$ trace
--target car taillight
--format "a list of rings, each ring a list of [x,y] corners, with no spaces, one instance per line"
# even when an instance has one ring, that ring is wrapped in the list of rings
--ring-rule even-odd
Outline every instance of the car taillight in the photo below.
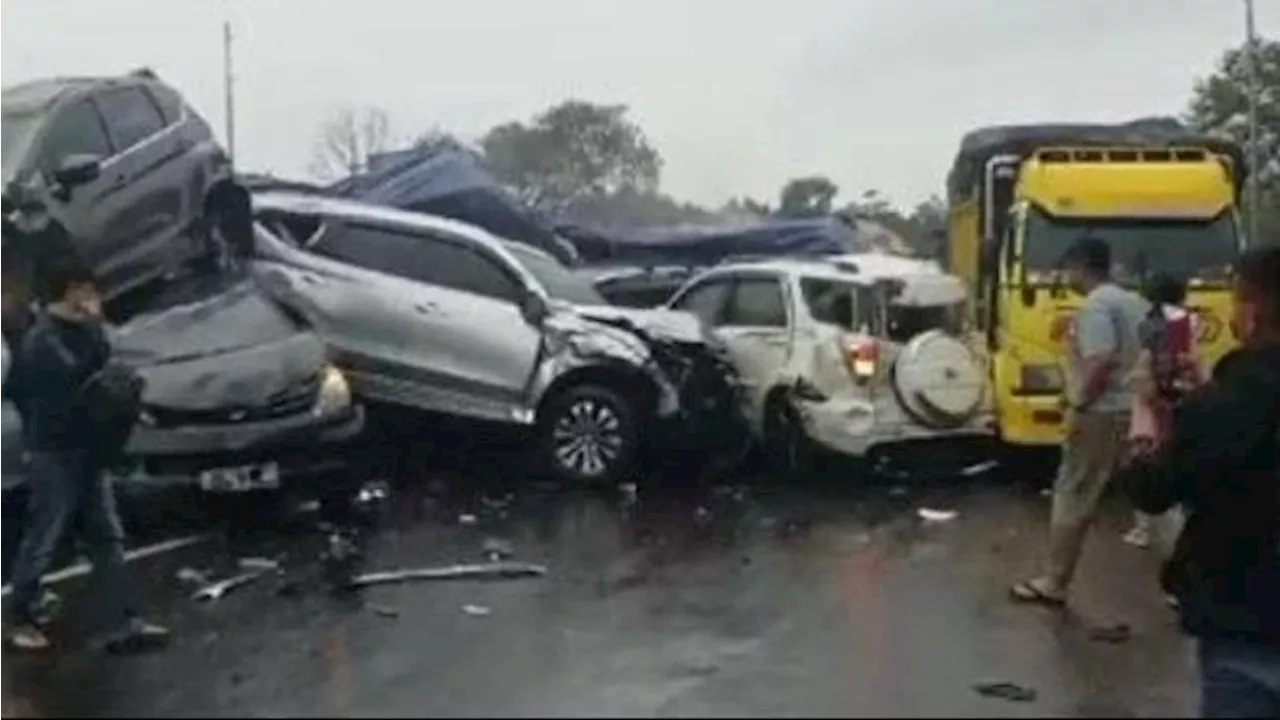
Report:
[[[867,338],[842,339],[843,356],[850,375],[860,384],[865,383],[876,375],[879,363],[879,347],[876,340]]]

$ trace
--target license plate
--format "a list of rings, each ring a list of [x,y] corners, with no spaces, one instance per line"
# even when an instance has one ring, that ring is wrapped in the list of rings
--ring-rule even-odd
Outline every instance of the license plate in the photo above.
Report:
[[[214,469],[203,471],[199,474],[199,483],[202,490],[214,493],[236,493],[263,490],[277,489],[280,485],[279,468],[277,463],[263,464]]]

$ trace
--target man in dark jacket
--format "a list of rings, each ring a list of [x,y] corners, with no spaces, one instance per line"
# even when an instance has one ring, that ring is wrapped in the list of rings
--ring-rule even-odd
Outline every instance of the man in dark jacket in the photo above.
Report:
[[[93,440],[103,430],[87,424],[82,392],[87,382],[106,365],[111,351],[103,328],[101,300],[91,271],[73,255],[67,255],[38,268],[47,304],[23,338],[18,353],[25,441],[30,452],[30,495],[26,524],[15,563],[6,621],[8,641],[13,647],[25,650],[45,650],[51,645],[35,619],[42,577],[51,564],[59,542],[67,530],[74,528],[102,581],[109,613],[118,624],[107,643],[108,650],[123,651],[155,647],[167,639],[167,630],[145,623],[137,613],[122,548],[124,538],[112,488],[103,473]]]
[[[1252,251],[1238,265],[1232,326],[1243,347],[1221,359],[1208,386],[1188,397],[1175,413],[1171,440],[1159,455],[1125,469],[1120,477],[1134,503],[1144,512],[1159,513],[1181,503],[1187,511],[1187,522],[1161,578],[1166,590],[1177,599],[1184,629],[1198,638],[1203,708],[1205,717],[1280,717],[1280,248]]]

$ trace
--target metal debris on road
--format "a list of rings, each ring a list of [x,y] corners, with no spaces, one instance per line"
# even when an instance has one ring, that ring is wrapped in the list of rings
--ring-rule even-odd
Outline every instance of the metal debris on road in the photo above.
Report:
[[[469,616],[476,617],[484,617],[489,616],[492,612],[490,608],[482,605],[467,604],[467,605],[462,606],[462,611]]]
[[[1036,690],[1009,682],[985,682],[972,685],[973,690],[984,697],[1006,700],[1012,702],[1034,702],[1038,696]]]
[[[1131,627],[1125,623],[1118,623],[1114,624],[1092,628],[1089,632],[1090,639],[1094,641],[1112,644],[1118,644],[1126,642],[1131,639],[1132,635]]]
[[[365,606],[376,615],[383,618],[392,619],[400,617],[400,612],[398,609],[383,605],[370,603]]]
[[[434,568],[417,568],[369,573],[352,578],[349,583],[349,587],[363,587],[420,580],[495,579],[509,579],[544,576],[547,571],[544,566],[527,563],[496,562],[498,563],[464,564]]]
[[[390,494],[389,485],[384,481],[371,481],[362,486],[356,495],[355,499],[356,503],[365,504],[380,500],[386,499]]]
[[[253,570],[268,572],[282,570],[279,561],[270,558],[262,557],[245,557],[239,559],[238,562],[240,569],[248,571]]]
[[[511,543],[501,539],[491,537],[485,539],[482,544],[482,554],[491,562],[496,562],[510,558],[514,555],[514,549]]]
[[[201,571],[190,567],[182,567],[176,572],[175,577],[178,581],[188,585],[203,586],[210,584],[211,581],[207,573]]]
[[[193,594],[192,599],[200,601],[210,601],[219,599],[232,590],[247,584],[263,576],[266,571],[256,570],[227,578],[202,587]]]
[[[999,462],[994,460],[984,462],[964,468],[960,472],[960,476],[972,476],[982,474],[999,466]]]
[[[465,526],[475,525],[478,521],[477,516],[469,513],[465,513],[458,516],[458,523]]]
[[[928,523],[940,523],[952,521],[959,515],[955,510],[942,510],[927,508],[919,508],[917,512],[918,516],[924,521]]]

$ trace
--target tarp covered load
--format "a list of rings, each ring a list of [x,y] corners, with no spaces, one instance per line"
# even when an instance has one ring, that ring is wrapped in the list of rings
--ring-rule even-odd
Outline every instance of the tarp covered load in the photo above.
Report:
[[[1238,188],[1242,188],[1247,169],[1242,149],[1233,142],[1196,133],[1174,118],[1146,118],[1118,124],[1049,124],[993,126],[976,130],[964,136],[948,178],[948,194],[953,201],[971,195],[982,182],[987,161],[999,155],[1027,156],[1039,148],[1054,146],[1115,146],[1178,147],[1202,148],[1231,158]]]
[[[822,218],[762,221],[756,224],[728,227],[654,227],[596,232],[581,228],[564,232],[570,236],[583,260],[589,263],[640,265],[702,266],[715,264],[728,258],[746,256],[813,256],[839,254],[866,250],[855,228],[835,216]]]
[[[506,239],[522,242],[543,250],[568,263],[574,260],[572,246],[557,237],[550,223],[522,205],[494,179],[476,155],[462,148],[444,147],[440,148],[414,148],[374,155],[369,158],[369,170],[338,181],[328,188],[330,193],[369,203],[442,216],[478,226]]]

